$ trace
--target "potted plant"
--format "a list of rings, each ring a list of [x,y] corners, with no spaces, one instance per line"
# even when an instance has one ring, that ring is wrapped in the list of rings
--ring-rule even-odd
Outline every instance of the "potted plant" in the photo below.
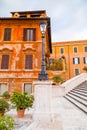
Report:
[[[11,98],[11,102],[15,105],[16,109],[17,109],[18,117],[23,117],[24,115],[25,109],[31,107],[32,107],[34,99],[34,96],[33,95],[29,95],[25,92],[22,94],[18,92],[14,92]]]
[[[0,116],[0,130],[13,130],[14,126],[14,121],[12,117],[10,116],[8,116],[4,117]]]
[[[57,85],[58,83],[58,85],[64,81],[64,80],[61,76],[57,75],[55,77],[54,75],[52,79]]]
[[[5,112],[5,111],[9,109],[9,105],[7,101],[3,99],[0,99],[0,116],[3,116]]]

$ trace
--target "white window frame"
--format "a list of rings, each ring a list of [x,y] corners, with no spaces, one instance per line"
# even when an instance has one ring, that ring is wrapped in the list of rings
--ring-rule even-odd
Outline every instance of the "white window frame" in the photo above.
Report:
[[[80,58],[78,57],[74,57],[73,60],[74,60],[73,64],[80,64]]]

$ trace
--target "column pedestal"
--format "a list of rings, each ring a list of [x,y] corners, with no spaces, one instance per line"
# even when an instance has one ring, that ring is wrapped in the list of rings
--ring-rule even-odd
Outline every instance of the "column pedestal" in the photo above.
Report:
[[[33,82],[34,90],[34,94],[35,100],[34,104],[35,110],[33,116],[34,121],[49,122],[52,120],[51,117],[51,106],[52,92],[52,82],[48,80],[46,81],[35,81]]]

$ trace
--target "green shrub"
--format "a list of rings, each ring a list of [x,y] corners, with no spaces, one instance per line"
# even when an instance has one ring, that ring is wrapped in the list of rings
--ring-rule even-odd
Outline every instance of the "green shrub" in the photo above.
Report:
[[[14,121],[12,117],[11,116],[3,117],[0,116],[0,130],[13,130],[14,126]]]
[[[55,76],[53,76],[52,80],[57,83],[62,83],[64,80],[61,76],[57,75]]]
[[[11,101],[15,106],[17,110],[24,109],[31,107],[32,107],[34,99],[34,96],[32,95],[28,95],[26,92],[22,94],[17,92],[14,92],[11,98]]]
[[[10,98],[10,95],[8,91],[5,91],[2,96],[3,98],[8,99]]]
[[[63,69],[63,64],[62,60],[58,59],[55,59],[53,63],[49,64],[51,63],[47,63],[46,65],[46,69],[49,70],[58,71],[62,71]]]
[[[0,99],[0,111],[3,111],[4,109],[4,111],[9,109],[9,105],[7,101],[3,99]]]
[[[84,66],[83,71],[84,69],[87,73],[87,66]]]

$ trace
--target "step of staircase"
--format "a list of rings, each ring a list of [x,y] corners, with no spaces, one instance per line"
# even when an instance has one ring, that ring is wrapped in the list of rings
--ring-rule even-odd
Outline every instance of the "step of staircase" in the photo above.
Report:
[[[73,95],[86,101],[87,101],[87,96],[82,95],[71,91],[69,94]]]
[[[85,82],[81,84],[66,94],[64,97],[76,106],[81,110],[87,114],[87,81],[85,81]]]
[[[87,93],[81,92],[75,90],[71,90],[71,92],[72,92],[82,95],[87,97]]]
[[[87,107],[87,101],[84,100],[79,97],[72,95],[69,93],[65,95],[68,96],[72,98],[82,104]]]
[[[74,90],[83,90],[87,91],[87,88],[77,88]]]
[[[66,99],[72,103],[81,110],[85,113],[87,114],[87,106],[85,106],[81,103],[77,101],[71,97],[67,96],[64,96]]]
[[[87,94],[87,91],[86,90],[82,90],[78,89],[79,90],[75,89],[74,88],[75,91],[82,92],[86,94]]]

